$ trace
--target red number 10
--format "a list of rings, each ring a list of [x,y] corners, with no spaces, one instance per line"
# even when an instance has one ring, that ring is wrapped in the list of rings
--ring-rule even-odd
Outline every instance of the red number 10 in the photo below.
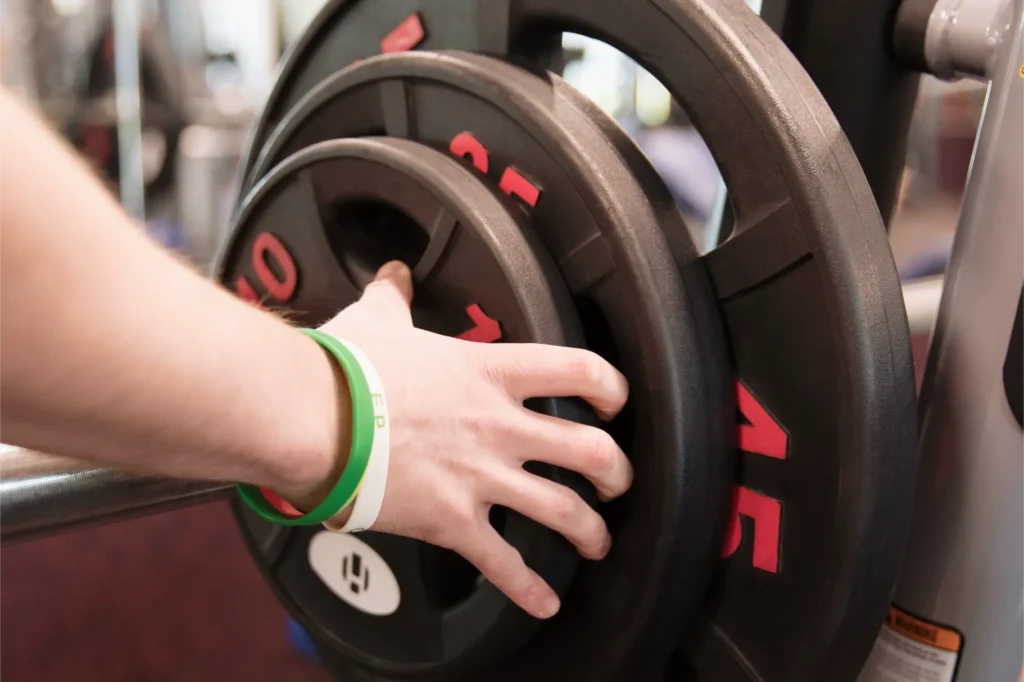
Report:
[[[284,244],[274,235],[264,231],[255,238],[252,248],[252,264],[257,277],[269,297],[277,302],[284,303],[291,299],[296,289],[298,274],[294,260]],[[235,280],[235,289],[241,298],[249,302],[259,304],[261,299],[246,277],[240,276]],[[272,258],[281,274],[280,279],[269,266]]]

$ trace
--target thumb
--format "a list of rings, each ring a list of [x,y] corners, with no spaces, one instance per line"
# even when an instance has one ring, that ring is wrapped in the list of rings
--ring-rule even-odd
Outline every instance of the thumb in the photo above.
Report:
[[[411,317],[410,306],[413,295],[413,288],[411,272],[407,266],[400,261],[391,261],[380,268],[372,282],[365,287],[360,303],[372,309],[375,314],[383,315],[393,320],[411,324]]]

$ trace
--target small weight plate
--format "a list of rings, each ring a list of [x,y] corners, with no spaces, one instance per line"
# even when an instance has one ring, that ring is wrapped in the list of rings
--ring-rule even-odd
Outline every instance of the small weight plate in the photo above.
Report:
[[[420,328],[480,342],[503,341],[579,345],[583,339],[570,297],[558,273],[516,207],[451,158],[411,141],[370,138],[321,142],[289,156],[275,167],[243,203],[234,234],[221,259],[220,277],[252,300],[287,309],[290,317],[307,326],[321,322],[354,301],[382,263],[398,257],[412,266],[416,288],[412,319]],[[367,667],[397,672],[436,675],[498,658],[521,646],[541,625],[507,600],[455,553],[405,538],[370,532],[351,537],[314,528],[283,529],[264,522],[244,507],[241,517],[250,547],[278,595],[315,638]],[[496,510],[491,519],[529,565],[563,595],[580,559],[563,537],[508,510]],[[538,400],[537,409],[559,417],[595,424],[596,418],[576,400]],[[576,489],[594,504],[593,489],[574,473],[530,462],[530,470]]]
[[[519,202],[570,287],[582,319],[588,347],[611,359],[630,379],[631,397],[625,413],[610,427],[633,462],[636,474],[632,490],[605,513],[614,538],[612,554],[600,563],[584,565],[558,617],[518,653],[478,675],[491,680],[570,676],[591,680],[619,679],[661,668],[683,624],[700,604],[721,542],[730,496],[733,405],[725,351],[710,288],[691,244],[678,245],[676,256],[689,263],[686,288],[662,228],[667,221],[686,231],[668,194],[654,200],[601,128],[579,108],[583,97],[560,81],[557,86],[521,69],[476,55],[411,53],[369,59],[328,79],[297,104],[268,141],[255,171],[258,175],[288,155],[328,138],[384,134],[415,139],[452,154]]]
[[[252,183],[254,163],[272,130],[317,83],[355,61],[388,51],[462,49],[489,53],[536,67],[549,63],[564,30],[592,36],[619,48],[665,84],[707,143],[726,182],[735,227],[731,238],[705,258],[725,322],[736,373],[740,407],[738,471],[734,515],[723,561],[702,623],[687,636],[668,676],[720,680],[852,680],[869,652],[888,605],[909,525],[915,460],[916,410],[909,337],[898,279],[877,208],[847,140],[814,84],[775,34],[740,1],[726,0],[401,0],[383,3],[337,0],[328,4],[289,53],[251,141],[245,169]]]

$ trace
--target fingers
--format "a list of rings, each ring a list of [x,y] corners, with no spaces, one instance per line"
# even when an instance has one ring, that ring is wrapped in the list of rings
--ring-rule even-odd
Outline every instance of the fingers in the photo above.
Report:
[[[381,267],[373,281],[365,287],[360,302],[366,305],[372,306],[375,314],[388,317],[395,321],[411,323],[410,306],[413,294],[413,287],[410,269],[401,261],[392,261]]]
[[[601,357],[590,351],[567,347],[536,344],[507,344],[491,349],[493,367],[515,399],[522,400],[538,397],[557,397],[578,396],[590,403],[602,418],[610,419],[620,412],[628,397],[628,385],[624,376]]]
[[[521,470],[512,470],[496,480],[494,490],[490,491],[489,498],[493,503],[511,508],[561,534],[572,543],[584,557],[595,560],[604,558],[610,549],[611,537],[602,517],[575,492],[564,486]]]
[[[475,535],[466,537],[463,546],[454,548],[480,571],[483,576],[521,608],[537,618],[549,618],[559,611],[560,602],[554,591],[531,569],[524,562],[520,554],[499,535],[485,520]]]
[[[627,457],[612,437],[601,429],[522,409],[521,423],[516,424],[517,441],[521,446],[521,460],[543,462],[580,473],[592,482],[603,500],[616,498],[628,490],[633,481],[633,468]]]

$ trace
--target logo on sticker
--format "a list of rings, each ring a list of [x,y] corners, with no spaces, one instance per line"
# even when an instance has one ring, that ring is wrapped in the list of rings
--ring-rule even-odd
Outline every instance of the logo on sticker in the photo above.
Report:
[[[313,537],[309,546],[309,562],[314,572],[333,593],[352,607],[370,615],[385,616],[395,612],[400,604],[400,591],[396,577],[382,557],[370,546],[352,535],[322,531]]]

